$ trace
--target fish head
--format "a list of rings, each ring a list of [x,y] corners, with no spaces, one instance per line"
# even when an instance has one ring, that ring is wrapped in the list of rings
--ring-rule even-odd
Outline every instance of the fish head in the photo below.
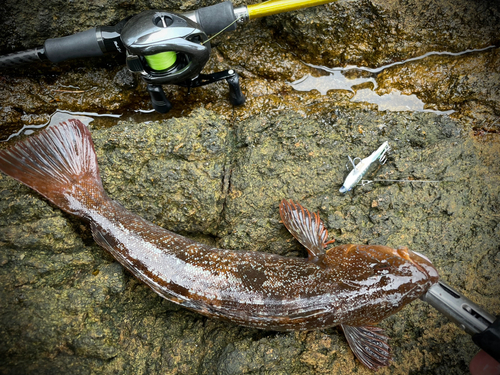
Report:
[[[429,286],[435,283],[439,280],[439,275],[436,269],[430,260],[425,256],[415,251],[412,251],[405,247],[400,248],[396,249],[398,255],[412,263],[422,274],[427,275],[427,278],[430,282]]]
[[[439,278],[438,272],[428,258],[405,247],[394,249],[386,246],[374,245],[351,245],[338,246],[327,250],[324,262],[326,266],[331,268],[338,280],[339,274],[341,280],[351,292],[366,296],[371,296],[378,301],[374,305],[378,304],[385,317],[397,311],[405,305],[424,294]]]
[[[396,249],[385,246],[378,246],[368,246],[363,255],[367,261],[371,260],[372,270],[377,274],[386,274],[391,275],[395,285],[406,286],[402,289],[412,289],[416,292],[425,293],[430,286],[438,281],[439,277],[438,273],[436,269],[428,258],[405,247],[401,247]]]

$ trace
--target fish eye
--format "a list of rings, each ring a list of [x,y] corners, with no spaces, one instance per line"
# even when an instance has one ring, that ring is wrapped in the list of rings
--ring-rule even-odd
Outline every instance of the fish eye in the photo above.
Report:
[[[375,274],[386,274],[391,271],[392,268],[390,264],[388,263],[378,263],[373,266],[374,275]]]
[[[406,260],[410,260],[410,257],[408,248],[404,247],[401,247],[396,250],[398,255],[402,258]]]

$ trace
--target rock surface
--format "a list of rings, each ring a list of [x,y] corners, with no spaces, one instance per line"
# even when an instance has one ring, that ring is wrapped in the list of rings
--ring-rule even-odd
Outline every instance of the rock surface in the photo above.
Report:
[[[407,246],[432,258],[444,280],[495,315],[500,314],[500,179],[499,96],[500,52],[495,48],[461,54],[466,49],[480,49],[499,43],[500,7],[495,1],[400,0],[346,1],[258,20],[216,39],[206,72],[237,68],[248,103],[235,109],[228,104],[226,83],[194,89],[188,98],[183,89],[164,86],[175,108],[168,116],[130,115],[131,111],[150,107],[144,83],[123,69],[123,58],[115,57],[61,63],[58,67],[45,63],[0,73],[0,136],[4,139],[23,126],[43,124],[55,110],[129,114],[116,124],[96,121],[91,127],[106,192],[128,209],[161,226],[197,240],[226,248],[255,250],[293,256],[307,255],[279,221],[278,205],[282,198],[291,198],[320,214],[336,244],[355,243]],[[354,358],[341,331],[334,327],[323,331],[282,333],[249,329],[201,317],[162,299],[126,271],[93,241],[88,225],[56,208],[27,188],[0,173],[0,374],[334,374],[371,373]],[[467,374],[468,363],[478,350],[468,335],[423,302],[416,301],[380,324],[391,338],[394,360],[381,374]],[[22,3],[7,0],[0,24],[7,33],[0,43],[2,54],[42,44],[45,39],[69,34],[101,24],[111,24],[147,8],[166,8],[182,11],[216,3],[200,1],[143,2],[101,1],[64,3],[57,1]],[[439,183],[373,182],[342,196],[338,191],[346,175],[347,155],[365,157],[387,139],[393,150],[388,161],[378,172],[376,179],[440,180]],[[348,65],[375,68],[389,66],[378,73],[357,70],[343,73],[347,79],[373,78],[371,82],[340,90],[300,92],[289,84],[305,76],[328,77],[330,68]],[[454,111],[451,115],[406,111],[377,111],[377,104],[350,101],[358,91],[369,88],[379,96],[393,93],[414,94],[434,111]],[[391,66],[433,51],[446,51],[458,54],[435,55]]]

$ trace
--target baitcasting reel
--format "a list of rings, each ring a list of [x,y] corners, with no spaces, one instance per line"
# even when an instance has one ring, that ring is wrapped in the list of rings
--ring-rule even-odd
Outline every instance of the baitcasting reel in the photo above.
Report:
[[[336,0],[270,0],[263,3],[241,7],[234,9],[232,3],[228,1],[182,14],[156,10],[149,10],[122,21],[114,26],[100,26],[69,36],[45,40],[44,46],[0,56],[0,69],[46,59],[55,63],[70,59],[100,56],[109,52],[125,53],[127,67],[133,72],[138,72],[147,84],[147,89],[151,97],[153,108],[160,113],[167,113],[172,107],[165,94],[161,85],[172,84],[189,88],[202,86],[225,79],[229,85],[229,100],[234,105],[242,105],[246,100],[241,91],[238,74],[233,69],[210,74],[200,74],[209,58],[211,49],[207,35],[217,34],[223,31],[236,29],[238,23],[242,23],[251,19],[297,9],[328,3]]]
[[[134,72],[140,72],[144,80],[151,84],[175,84],[196,77],[209,59],[211,48],[207,36],[198,24],[183,16],[172,13],[151,10],[142,13],[134,17],[127,22],[121,32],[121,40],[125,47],[127,56],[126,62],[129,69]]]
[[[143,12],[128,20],[121,31],[120,39],[126,50],[126,59],[127,67],[133,72],[139,72],[147,84],[147,89],[150,94],[153,106],[158,112],[167,113],[171,108],[162,88],[161,84],[173,84],[190,88],[202,86],[224,79],[229,83],[230,101],[232,105],[241,105],[246,101],[241,91],[238,74],[233,70],[210,74],[204,74],[200,73],[210,57],[211,48],[206,32],[213,33],[221,31],[225,28],[236,27],[236,17],[231,3],[227,2],[203,9],[192,13],[192,19],[185,15],[153,10]],[[205,24],[213,17],[219,21],[215,24]]]

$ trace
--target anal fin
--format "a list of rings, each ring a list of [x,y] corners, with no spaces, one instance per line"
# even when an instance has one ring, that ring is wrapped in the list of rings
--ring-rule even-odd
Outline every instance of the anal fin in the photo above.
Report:
[[[343,324],[341,325],[351,349],[360,362],[372,370],[376,370],[382,367],[388,366],[390,360],[392,359],[388,342],[388,338],[384,333],[383,329],[375,326],[368,325],[356,327]]]
[[[311,213],[305,208],[299,204],[294,203],[292,200],[282,200],[280,206],[280,215],[283,223],[290,232],[307,250],[309,255],[308,260],[314,262],[319,260],[320,255],[324,254],[324,250],[327,245],[334,242],[335,240],[328,241],[328,232],[318,214],[316,213]]]
[[[96,243],[108,251],[112,253],[114,253],[113,249],[116,249],[117,244],[115,239],[110,235],[106,233],[102,230],[100,226],[93,222],[91,222],[91,229],[92,235]]]

